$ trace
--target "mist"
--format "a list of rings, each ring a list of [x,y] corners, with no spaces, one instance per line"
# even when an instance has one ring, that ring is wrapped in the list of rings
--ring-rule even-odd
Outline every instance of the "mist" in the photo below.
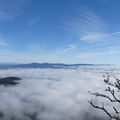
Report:
[[[92,99],[93,100],[97,103],[99,104],[99,99],[97,99],[93,96],[89,95],[88,91],[99,91],[103,92],[106,86],[104,82],[103,83],[103,78],[102,76],[106,73],[102,70],[89,70],[89,71],[82,69],[12,69],[8,70],[0,70],[0,78],[4,77],[13,76],[19,77],[22,79],[18,85],[14,86],[7,86],[7,87],[3,85],[0,86],[0,120],[103,120],[107,118],[106,114],[103,112],[99,110],[97,110],[90,106],[88,102],[87,101]],[[107,100],[106,102],[109,110],[111,111],[110,106],[109,108],[110,104]]]

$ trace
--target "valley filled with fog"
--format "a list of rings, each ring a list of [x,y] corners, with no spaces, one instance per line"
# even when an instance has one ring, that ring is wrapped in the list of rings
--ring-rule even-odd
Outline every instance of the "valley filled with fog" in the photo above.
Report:
[[[107,117],[105,113],[101,111],[95,109],[89,105],[88,100],[94,100],[96,104],[101,104],[98,97],[98,99],[97,99],[89,94],[88,91],[92,91],[93,92],[98,91],[103,92],[106,86],[106,85],[103,81],[103,75],[106,75],[107,72],[115,75],[119,78],[120,71],[116,65],[116,67],[108,66],[107,67],[101,66],[95,66],[91,67],[89,66],[76,68],[49,69],[51,68],[43,69],[38,68],[36,69],[31,68],[27,69],[23,68],[5,69],[1,69],[0,72],[0,77],[7,77],[11,76],[20,77],[21,81],[17,85],[13,86],[7,86],[1,85],[0,88],[0,120],[94,120],[94,119],[98,120],[102,120],[106,117]],[[104,101],[109,111],[112,112],[109,101]]]

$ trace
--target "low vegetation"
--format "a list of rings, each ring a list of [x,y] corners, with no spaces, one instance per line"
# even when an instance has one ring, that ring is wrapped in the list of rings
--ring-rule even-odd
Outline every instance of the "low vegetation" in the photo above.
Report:
[[[15,85],[19,83],[19,80],[21,80],[21,78],[15,77],[6,77],[4,78],[0,78],[0,85],[8,86],[9,85]]]

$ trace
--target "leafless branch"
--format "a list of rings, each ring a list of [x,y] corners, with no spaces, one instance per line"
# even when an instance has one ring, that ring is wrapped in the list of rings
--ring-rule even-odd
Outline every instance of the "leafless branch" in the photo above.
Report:
[[[116,108],[114,107],[113,108],[115,111],[117,115],[118,113],[118,112]]]
[[[112,102],[119,102],[115,99],[113,99],[108,96],[104,94],[98,93],[99,92],[94,93],[89,92],[91,95],[95,95],[97,97],[101,97],[106,98]]]
[[[111,97],[108,95],[97,92],[93,93],[89,92],[91,95],[95,95],[97,97],[102,97],[107,99],[111,102],[115,102],[120,103],[120,100],[115,93],[118,92],[120,92],[120,78],[119,80],[116,76],[112,75],[109,75],[109,73],[107,73],[106,76],[102,76],[104,77],[104,82],[109,86],[104,90],[108,92],[112,95]],[[104,107],[104,103],[102,103],[102,106],[95,105],[92,101],[93,100],[89,101],[88,101],[90,105],[91,105],[95,108],[99,109],[103,111],[109,116],[111,120],[113,119],[116,120],[120,120],[118,113],[119,115],[119,113],[117,109],[113,106],[113,109],[115,113],[113,116],[110,112],[106,111],[108,110]],[[110,77],[112,77],[116,80],[114,81],[116,82],[110,81]]]
[[[105,108],[103,103],[102,102],[102,107],[98,106],[94,104],[93,104],[92,100],[90,101],[88,101],[93,107],[104,111],[110,118],[114,118],[113,117]]]
[[[116,101],[120,103],[120,100],[115,96],[115,92],[113,88],[112,90],[109,86],[106,90],[106,91],[110,92],[113,97]]]

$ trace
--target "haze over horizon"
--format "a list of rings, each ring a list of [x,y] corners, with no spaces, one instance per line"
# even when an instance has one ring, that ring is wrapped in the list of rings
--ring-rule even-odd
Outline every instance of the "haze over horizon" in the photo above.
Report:
[[[0,3],[0,57],[1,55],[0,63],[31,63],[36,62],[43,63],[47,62],[48,63],[60,63],[73,64],[77,63],[94,64],[120,64],[119,60],[120,58],[120,53],[119,55],[120,47],[119,41],[120,35],[120,18],[117,11],[120,11],[120,1],[118,0],[114,1],[114,0],[109,1],[109,0],[64,0],[38,0],[40,1],[34,0],[1,0]]]

